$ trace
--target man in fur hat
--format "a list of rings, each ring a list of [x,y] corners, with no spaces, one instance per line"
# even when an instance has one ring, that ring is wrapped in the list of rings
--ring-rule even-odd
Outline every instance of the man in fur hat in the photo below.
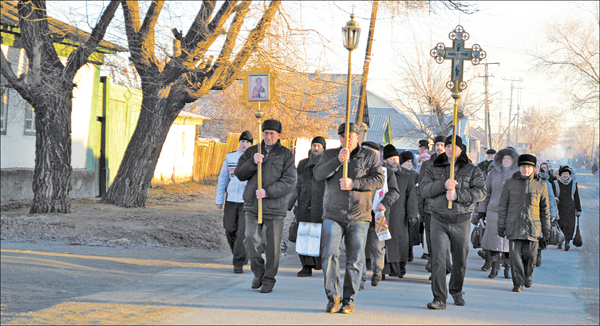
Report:
[[[452,256],[452,267],[449,285],[449,291],[453,298],[455,305],[460,306],[466,305],[462,295],[462,291],[466,269],[466,262],[469,249],[470,216],[473,211],[474,204],[484,199],[486,194],[484,177],[480,169],[470,162],[466,154],[462,149],[462,139],[457,135],[453,144],[453,136],[448,136],[445,141],[445,153],[439,155],[425,171],[425,175],[420,185],[422,197],[430,199],[432,252],[432,285],[433,301],[427,304],[428,309],[445,309],[448,290],[446,283],[446,265],[448,247]],[[455,180],[450,179],[451,158],[449,154],[453,149],[455,154]],[[452,209],[448,208],[448,201],[452,202]]]
[[[532,275],[537,257],[538,241],[542,233],[546,237],[550,232],[550,216],[547,184],[534,172],[537,162],[536,156],[529,154],[523,154],[518,157],[519,171],[514,173],[504,184],[498,208],[498,236],[509,238],[509,257],[512,270],[513,292],[521,292],[523,285],[528,288],[532,286]]]
[[[281,249],[280,245],[283,231],[284,219],[287,213],[287,196],[294,190],[297,179],[294,154],[280,143],[282,125],[278,120],[269,119],[264,121],[262,125],[263,135],[262,143],[248,148],[240,158],[235,173],[240,181],[247,181],[243,196],[244,200],[244,209],[246,220],[245,245],[251,264],[251,269],[254,274],[254,278],[251,285],[251,289],[260,289],[260,293],[271,293],[273,289],[278,268]],[[266,261],[262,258],[260,248],[262,242],[263,228],[266,228]],[[258,199],[262,199],[263,224],[258,224]],[[258,190],[258,163],[262,163],[262,188]],[[261,146],[261,154],[258,153],[258,146]]]

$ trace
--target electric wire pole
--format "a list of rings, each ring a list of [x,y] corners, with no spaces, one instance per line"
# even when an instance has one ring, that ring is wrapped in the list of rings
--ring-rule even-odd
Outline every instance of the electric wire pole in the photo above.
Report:
[[[493,147],[491,133],[491,129],[489,109],[489,92],[488,88],[489,86],[489,82],[488,77],[495,77],[492,75],[488,75],[488,65],[492,64],[496,64],[500,67],[500,62],[495,62],[493,63],[484,63],[485,75],[480,77],[484,77],[485,95],[485,120],[484,124],[485,142],[484,149],[494,148]]]
[[[511,146],[511,130],[512,110],[512,102],[514,86],[514,82],[523,82],[522,78],[516,79],[511,79],[503,78],[503,80],[507,81],[511,81],[511,89],[509,107],[509,115],[507,131],[507,142],[506,146],[508,147]]]

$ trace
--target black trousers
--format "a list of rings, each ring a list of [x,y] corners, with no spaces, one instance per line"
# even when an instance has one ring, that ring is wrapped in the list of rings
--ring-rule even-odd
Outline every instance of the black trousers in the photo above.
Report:
[[[463,286],[466,270],[466,262],[469,249],[468,240],[469,242],[470,222],[468,219],[464,222],[454,223],[443,222],[436,218],[435,212],[431,219],[432,257],[432,280],[431,287],[434,300],[446,302],[448,290],[452,294],[461,293]],[[447,260],[449,259],[449,250],[452,257],[451,275],[448,288],[446,285]]]
[[[224,207],[223,228],[224,226],[226,238],[233,255],[232,265],[237,266],[241,266],[245,265],[248,259],[247,258],[246,250],[244,245],[245,231],[245,215],[243,211],[243,203],[238,203],[226,201]]]
[[[509,255],[512,272],[513,286],[521,286],[525,284],[525,280],[529,277],[531,277],[534,269],[537,256],[538,241],[522,240],[509,240]]]

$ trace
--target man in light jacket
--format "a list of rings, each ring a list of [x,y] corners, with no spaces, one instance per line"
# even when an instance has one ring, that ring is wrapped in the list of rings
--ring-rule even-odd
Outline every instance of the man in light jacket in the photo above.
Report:
[[[243,273],[243,267],[248,261],[244,245],[245,231],[245,217],[243,213],[243,193],[247,182],[240,181],[234,173],[239,159],[246,149],[252,145],[253,139],[251,132],[246,130],[239,136],[239,146],[238,150],[227,154],[219,175],[216,194],[215,204],[219,210],[224,208],[223,225],[227,240],[233,255],[233,261],[232,261],[234,273]]]

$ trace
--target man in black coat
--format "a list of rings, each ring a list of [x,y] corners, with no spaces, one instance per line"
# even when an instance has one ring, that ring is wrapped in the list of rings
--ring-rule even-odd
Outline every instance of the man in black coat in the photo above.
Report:
[[[298,181],[295,190],[292,194],[288,203],[288,210],[291,211],[297,203],[294,213],[297,222],[322,223],[323,205],[323,199],[325,187],[325,181],[315,181],[313,174],[313,170],[327,146],[324,137],[318,136],[312,140],[309,152],[309,157],[300,161],[297,167]],[[314,257],[303,255],[298,255],[302,265],[302,270],[297,273],[297,277],[305,277],[312,276],[312,269],[321,270],[321,257]]]
[[[488,149],[486,152],[486,160],[485,160],[481,162],[476,166],[480,168],[480,169],[484,175],[484,178],[486,178],[489,171],[489,167],[492,162],[494,161],[494,157],[496,153],[496,150],[492,149]]]
[[[453,145],[452,135],[445,139],[445,147],[446,153],[439,155],[425,171],[425,175],[420,185],[422,196],[431,200],[432,273],[432,292],[434,297],[433,302],[427,304],[428,309],[445,309],[448,290],[446,283],[446,265],[448,247],[452,256],[452,268],[449,286],[449,291],[453,298],[455,305],[462,306],[466,304],[462,296],[462,290],[466,269],[466,261],[469,249],[470,216],[475,203],[483,200],[486,194],[483,173],[474,164],[470,163],[466,154],[462,150],[462,139],[456,135],[456,141]],[[450,179],[451,159],[448,155],[454,146],[455,159],[454,180]],[[448,201],[452,201],[452,209],[448,208]]]
[[[374,191],[382,187],[385,180],[379,157],[372,151],[361,147],[359,143],[358,127],[352,123],[348,126],[342,124],[338,129],[338,133],[341,143],[345,144],[345,128],[349,127],[348,147],[343,147],[326,150],[314,170],[314,176],[316,180],[326,182],[321,246],[323,255],[322,262],[325,292],[329,302],[326,307],[326,313],[337,313],[341,297],[343,306],[339,311],[345,314],[353,313],[355,298],[360,286],[363,266],[365,262],[365,246],[370,220]],[[339,270],[339,250],[343,237],[346,249],[346,266],[342,294],[341,289]],[[348,173],[346,178],[343,174],[343,165],[344,161],[348,161]]]
[[[397,200],[399,195],[397,181],[393,172],[389,166],[385,165],[381,168],[386,176],[386,180],[383,187],[375,192],[371,214],[373,218],[370,223],[367,239],[365,254],[367,263],[371,261],[371,265],[373,273],[371,280],[371,286],[377,286],[383,278],[382,272],[384,268],[386,249],[386,241],[378,238],[376,231],[375,221],[374,217],[376,212],[383,212],[389,227],[389,221],[392,204]],[[362,143],[362,147],[370,149],[374,151],[379,158],[381,146],[373,142],[368,141]],[[364,289],[364,284],[367,278],[367,264],[364,265],[361,283],[360,290]],[[368,259],[372,256],[372,260]]]
[[[515,172],[504,184],[498,207],[498,236],[509,238],[509,254],[512,271],[513,292],[521,292],[523,285],[528,288],[532,286],[532,275],[537,257],[538,241],[542,233],[546,238],[550,231],[550,215],[548,193],[546,182],[533,172],[537,163],[536,157],[530,154],[521,154],[518,159],[519,172]]]
[[[439,136],[435,137],[433,150],[436,152],[429,159],[422,164],[419,175],[417,178],[417,186],[418,204],[419,214],[421,217],[424,224],[426,242],[429,254],[427,258],[428,259],[425,268],[428,272],[431,272],[431,258],[432,252],[430,228],[431,216],[429,205],[430,200],[423,197],[420,193],[420,186],[425,174],[425,172],[438,156],[445,153],[445,142],[446,136]],[[447,272],[449,273],[451,269],[451,262],[448,254],[447,267]]]
[[[251,263],[251,269],[254,274],[251,289],[260,289],[261,293],[271,293],[276,282],[275,277],[278,271],[281,248],[280,244],[283,231],[284,219],[287,212],[287,196],[294,190],[297,179],[294,155],[290,150],[281,145],[280,140],[282,128],[281,124],[278,120],[271,119],[263,121],[263,142],[248,148],[240,158],[234,173],[240,181],[248,181],[243,195],[246,226],[245,239],[246,250]],[[262,241],[263,227],[266,227],[266,261],[262,258],[260,248]],[[262,199],[263,224],[258,224],[258,199]],[[262,188],[258,190],[258,163],[262,163]],[[261,146],[261,154],[258,153],[258,146]]]

